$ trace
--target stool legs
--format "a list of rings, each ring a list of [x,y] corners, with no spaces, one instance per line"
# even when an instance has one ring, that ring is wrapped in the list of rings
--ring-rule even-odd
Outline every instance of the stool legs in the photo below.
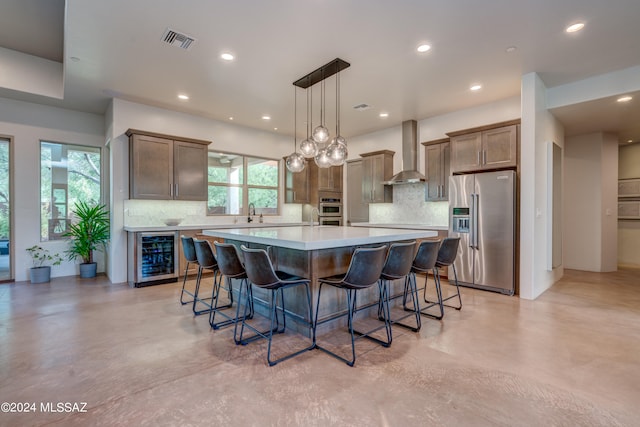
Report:
[[[213,306],[209,314],[209,322],[211,327],[215,330],[228,325],[235,324],[240,320],[239,315],[239,301],[237,305],[236,316],[232,317],[222,311],[233,306],[233,296],[232,279],[226,276],[226,287],[222,286],[221,279],[218,286],[214,287],[214,291],[212,296],[213,300]],[[219,305],[220,297],[220,289],[227,289],[229,303],[224,305]],[[245,314],[248,318],[252,318],[254,314],[253,300],[252,295],[249,295],[249,303],[248,301],[249,310],[248,314]],[[226,319],[219,322],[215,322],[216,313],[221,315]],[[240,279],[245,282],[248,279]],[[240,290],[242,290],[242,284],[241,282]],[[241,299],[241,293],[238,298]]]
[[[202,267],[200,267],[198,271],[194,293],[192,294],[194,298],[192,302],[193,303],[192,308],[194,315],[199,315],[203,314],[208,313],[213,309],[213,297],[216,293],[216,288],[220,285],[219,283],[221,275],[219,275],[217,270],[214,271],[212,298],[200,298],[199,294],[202,276]],[[203,304],[206,308],[198,310],[196,307],[198,303]]]
[[[457,310],[461,310],[462,306],[461,296],[457,277],[457,270],[456,272],[455,264],[451,264],[454,274],[454,280],[456,288],[456,294],[450,296],[441,301],[445,302],[449,300],[450,299],[457,297],[458,301],[458,306],[455,306],[444,304],[445,306],[456,309]],[[438,281],[439,279],[439,274],[438,276]]]
[[[185,288],[187,279],[188,272],[190,264],[188,261],[186,266],[184,274],[182,287],[181,291],[180,300],[181,305],[185,305],[188,304],[193,303],[193,300],[184,301],[184,295],[186,294],[192,297],[195,295],[191,292]],[[200,276],[201,268],[198,264],[198,271],[196,282],[197,284]]]
[[[425,273],[425,281],[423,298],[425,303],[429,304],[423,308],[420,313],[426,316],[439,320],[443,319],[444,313],[444,306],[442,296],[440,279],[439,274],[436,267],[433,270],[434,279],[437,301],[428,300],[426,295],[428,282],[428,273]],[[427,310],[435,306],[439,306],[439,313],[438,315],[430,313]],[[412,272],[414,284],[416,280],[416,274]]]

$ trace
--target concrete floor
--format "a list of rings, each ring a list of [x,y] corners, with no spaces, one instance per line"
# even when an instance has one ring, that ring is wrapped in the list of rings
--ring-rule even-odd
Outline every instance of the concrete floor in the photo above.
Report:
[[[422,331],[416,334],[394,326],[394,342],[388,349],[363,340],[357,343],[358,361],[353,369],[317,349],[270,368],[265,365],[266,343],[262,340],[245,346],[234,346],[230,328],[212,332],[205,317],[193,317],[189,307],[178,304],[179,285],[173,284],[134,289],[121,285],[109,285],[106,279],[55,278],[50,284],[0,284],[0,402],[28,403],[31,413],[0,413],[1,426],[51,425],[56,426],[92,425],[251,426],[328,426],[638,426],[640,418],[640,270],[627,270],[605,274],[566,271],[564,278],[535,302],[471,289],[463,289],[463,311],[448,309],[443,322],[424,318]],[[304,343],[300,335],[284,334],[275,343],[277,351]]]

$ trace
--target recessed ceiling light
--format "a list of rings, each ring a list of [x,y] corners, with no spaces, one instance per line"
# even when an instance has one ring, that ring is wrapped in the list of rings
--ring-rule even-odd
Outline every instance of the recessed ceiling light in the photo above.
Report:
[[[584,23],[580,22],[576,23],[575,23],[567,27],[565,30],[568,33],[572,33],[577,32],[583,29],[585,25]]]
[[[631,139],[627,140],[627,143],[632,143],[633,141],[634,140]]]
[[[230,116],[232,117],[229,117],[229,120],[234,120],[234,117]]]
[[[277,131],[279,129],[276,127],[274,127],[274,131]]]
[[[630,96],[626,95],[628,96],[623,96],[617,99],[617,102],[621,102],[622,103],[631,101],[633,99],[632,96]]]
[[[379,117],[383,118],[387,118],[389,115],[389,113],[383,112],[379,114]]]
[[[234,59],[234,55],[230,53],[225,52],[220,55],[221,59],[222,59],[226,61],[231,61]]]
[[[432,47],[428,44],[422,44],[418,46],[417,49],[418,52],[423,53],[429,51],[431,48]]]
[[[189,98],[190,97],[184,94],[179,94],[178,97],[179,99],[184,100],[188,100]]]
[[[263,115],[262,118],[264,120],[271,120],[271,117],[267,115]]]
[[[472,91],[477,91],[481,89],[482,87],[483,86],[479,84],[475,84],[470,87],[471,92]]]
[[[516,51],[517,49],[517,47],[515,46],[510,46],[505,49],[505,51],[508,53],[512,53]]]

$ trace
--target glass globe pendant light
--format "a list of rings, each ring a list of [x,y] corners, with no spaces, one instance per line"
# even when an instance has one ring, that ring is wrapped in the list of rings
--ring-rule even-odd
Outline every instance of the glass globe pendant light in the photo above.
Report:
[[[296,173],[303,171],[305,167],[306,163],[304,156],[296,151],[297,125],[297,92],[294,86],[294,152],[286,158],[286,166],[289,171]]]
[[[328,129],[324,125],[324,117],[325,95],[325,84],[323,79],[321,85],[321,107],[320,124],[313,131],[312,136],[315,142],[325,144],[329,139],[329,133]]]
[[[314,160],[317,166],[321,168],[328,168],[332,166],[331,160],[330,159],[327,153],[327,149],[326,148],[323,148],[319,149],[318,153],[315,157]]]
[[[340,73],[338,72],[336,76],[336,137],[333,138],[327,149],[327,155],[331,164],[334,166],[339,166],[345,163],[348,156],[348,151],[345,139],[340,134],[340,79],[339,81]]]
[[[307,114],[306,139],[300,143],[300,151],[305,158],[314,158],[318,152],[318,148],[317,144],[312,137],[311,138],[309,132],[312,126],[311,122],[312,116],[312,107],[310,107],[309,92],[309,88],[307,88]]]

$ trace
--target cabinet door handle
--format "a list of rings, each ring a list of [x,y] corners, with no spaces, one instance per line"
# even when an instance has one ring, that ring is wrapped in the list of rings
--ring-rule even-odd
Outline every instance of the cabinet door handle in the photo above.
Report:
[[[173,184],[170,184],[170,197],[173,197]]]
[[[178,184],[175,184],[175,197],[178,197],[179,191],[178,191],[179,189]]]
[[[296,191],[293,191],[293,199],[294,201],[297,200],[296,197]]]
[[[482,151],[478,151],[477,154],[477,163],[480,165],[482,165],[481,152]]]
[[[486,150],[483,150],[483,165],[486,165],[487,161],[486,163]]]

